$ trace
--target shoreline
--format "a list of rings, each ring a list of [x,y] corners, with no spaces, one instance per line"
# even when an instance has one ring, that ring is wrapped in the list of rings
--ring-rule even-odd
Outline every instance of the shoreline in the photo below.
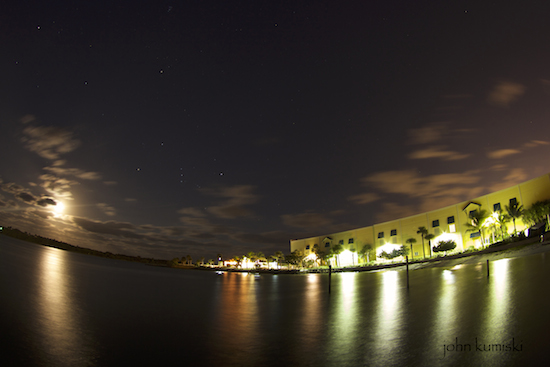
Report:
[[[504,245],[492,247],[473,252],[462,253],[422,260],[414,260],[409,262],[409,270],[414,270],[435,267],[451,267],[462,264],[473,264],[484,263],[488,260],[490,261],[499,260],[505,258],[512,258],[526,256],[550,251],[550,241],[541,242],[536,238],[529,238],[524,240]],[[329,273],[328,268],[296,269],[245,269],[223,268],[210,268],[204,267],[195,269],[200,270],[234,272],[241,272],[267,274],[278,274]],[[360,272],[377,271],[396,268],[404,268],[399,270],[403,270],[406,266],[405,262],[381,264],[366,266],[361,266],[338,268],[332,268],[332,273],[343,272]]]

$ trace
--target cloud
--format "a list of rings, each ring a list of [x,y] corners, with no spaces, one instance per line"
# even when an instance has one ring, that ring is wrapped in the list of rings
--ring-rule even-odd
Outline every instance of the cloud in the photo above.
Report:
[[[113,221],[103,222],[95,221],[79,217],[73,217],[72,219],[74,223],[80,228],[90,232],[120,237],[131,238],[141,238],[141,236],[133,232],[135,228],[132,224],[125,222],[117,222]]]
[[[364,195],[383,195],[387,198],[386,202],[381,204],[383,208],[377,214],[377,219],[384,221],[432,210],[456,203],[479,195],[483,188],[477,185],[481,179],[477,170],[468,171],[461,173],[453,173],[424,176],[414,170],[402,170],[400,171],[389,171],[376,173],[363,178],[361,182],[369,191],[365,194],[353,195],[348,199],[360,204],[359,200],[353,200]],[[391,202],[392,198],[387,195],[400,195],[399,202],[413,202],[415,205],[407,204],[398,205]]]
[[[43,181],[41,185],[45,190],[53,196],[57,198],[61,198],[67,200],[73,200],[71,191],[70,190],[71,186],[78,185],[79,183],[75,181],[57,177],[57,176],[50,174],[45,174],[38,177]]]
[[[208,212],[220,218],[234,219],[240,217],[250,216],[254,213],[244,206],[254,204],[259,201],[259,196],[253,193],[257,187],[250,185],[236,185],[229,187],[220,187],[212,189],[201,189],[202,192],[211,196],[220,197],[227,200],[218,205],[207,207]]]
[[[39,200],[37,200],[36,204],[42,207],[45,207],[49,205],[52,206],[56,206],[57,204],[53,199],[49,198],[43,198]]]
[[[116,214],[116,209],[113,207],[105,203],[97,203],[96,206],[103,211],[106,215],[111,216],[115,216]]]
[[[491,192],[502,190],[514,186],[527,180],[528,176],[522,168],[515,168],[510,171],[502,180],[495,184],[490,187]]]
[[[448,123],[434,123],[418,128],[409,129],[408,133],[411,144],[422,144],[431,143],[439,141],[447,134],[448,130]]]
[[[349,197],[348,200],[356,203],[357,204],[368,204],[377,200],[381,199],[381,196],[375,193],[367,192],[365,193],[364,193],[352,196]]]
[[[73,138],[72,133],[60,128],[52,127],[28,126],[23,131],[24,136],[22,140],[25,144],[26,148],[36,153],[45,159],[56,160],[62,155],[73,151],[80,145],[80,141]]]
[[[83,179],[88,180],[97,180],[101,179],[101,175],[96,172],[87,172],[83,170],[76,168],[68,168],[53,166],[45,167],[44,166],[44,170],[54,173],[60,176],[72,176]]]
[[[524,147],[527,148],[531,148],[543,145],[550,145],[550,142],[538,140],[533,140],[529,142],[524,144]]]
[[[305,212],[307,213],[291,214],[285,214],[281,216],[282,220],[285,225],[298,228],[311,230],[332,225],[332,220],[329,219],[322,214],[311,212]]]
[[[497,150],[487,153],[487,156],[492,159],[500,159],[506,157],[510,155],[517,154],[521,153],[521,151],[516,149],[499,149],[501,150]]]
[[[470,154],[462,154],[454,151],[450,151],[442,150],[446,147],[440,146],[435,146],[429,148],[418,150],[409,154],[408,157],[410,159],[419,159],[440,158],[447,161],[464,159],[470,156]]]
[[[33,195],[23,192],[16,194],[15,197],[25,202],[30,204],[36,201],[36,199]]]
[[[499,82],[494,88],[491,92],[488,97],[488,102],[494,105],[505,107],[509,106],[509,104],[516,100],[524,94],[525,90],[525,86],[518,83],[510,82]]]
[[[391,202],[384,202],[382,206],[381,210],[377,211],[375,219],[378,223],[380,223],[392,220],[396,218],[402,218],[416,214],[418,211],[418,209],[412,206],[408,205],[401,205]]]

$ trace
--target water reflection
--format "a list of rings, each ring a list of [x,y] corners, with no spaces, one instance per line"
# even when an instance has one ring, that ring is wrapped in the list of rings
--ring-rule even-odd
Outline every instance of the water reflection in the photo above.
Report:
[[[495,261],[490,264],[491,275],[489,283],[489,296],[487,301],[486,314],[484,318],[485,324],[486,334],[492,338],[507,338],[508,336],[510,318],[509,311],[510,290],[509,287],[509,259],[504,259]]]
[[[244,273],[224,273],[221,278],[223,286],[220,290],[221,294],[221,302],[218,308],[218,314],[215,318],[216,331],[214,338],[214,343],[218,348],[223,347],[225,353],[229,353],[233,354],[233,358],[253,358],[247,352],[247,350],[254,350],[258,340],[258,336],[262,326],[260,322],[256,289],[259,285],[252,274]]]
[[[40,263],[39,280],[40,284],[39,293],[39,306],[41,310],[40,324],[38,332],[43,334],[44,351],[54,359],[56,365],[83,365],[89,351],[84,348],[78,321],[76,316],[80,311],[74,299],[74,289],[72,289],[70,273],[68,267],[67,252],[60,250],[48,248],[43,251]]]
[[[389,363],[394,356],[395,347],[400,345],[400,339],[404,337],[401,332],[405,320],[403,320],[403,301],[401,295],[399,273],[396,271],[386,271],[376,274],[381,278],[379,283],[380,291],[377,301],[374,318],[375,322],[375,332],[373,353],[374,355],[374,360],[381,361],[386,357]]]

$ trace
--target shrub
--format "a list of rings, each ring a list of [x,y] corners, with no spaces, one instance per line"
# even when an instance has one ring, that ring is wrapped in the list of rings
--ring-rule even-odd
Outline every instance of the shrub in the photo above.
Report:
[[[451,240],[446,240],[448,241],[440,241],[437,246],[433,247],[433,251],[436,252],[449,251],[455,249],[456,247],[457,246],[455,241]]]

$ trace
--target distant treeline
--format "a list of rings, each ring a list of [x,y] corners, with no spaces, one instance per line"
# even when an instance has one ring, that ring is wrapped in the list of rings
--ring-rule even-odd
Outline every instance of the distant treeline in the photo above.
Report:
[[[137,262],[158,266],[167,266],[167,260],[148,258],[143,258],[139,256],[132,256],[121,254],[114,254],[110,252],[104,252],[86,248],[71,245],[66,243],[21,231],[21,230],[9,227],[3,227],[0,231],[1,234],[21,240],[33,243],[69,251],[106,258]]]

